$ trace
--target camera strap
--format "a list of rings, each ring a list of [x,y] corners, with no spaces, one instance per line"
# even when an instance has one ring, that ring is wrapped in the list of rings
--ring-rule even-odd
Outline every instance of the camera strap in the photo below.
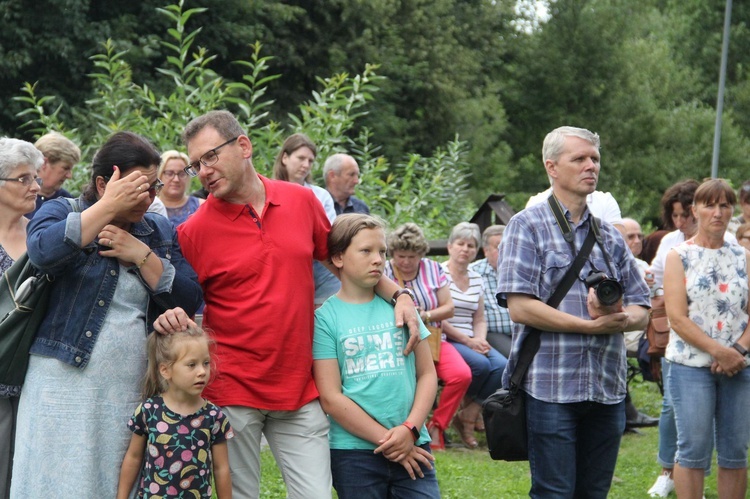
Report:
[[[570,246],[575,258],[574,262],[568,269],[552,295],[546,303],[553,308],[557,308],[576,280],[597,239],[598,228],[594,216],[589,217],[592,226],[587,235],[581,248],[580,252],[576,252],[573,232],[563,213],[558,201],[551,193],[548,202],[563,236]],[[518,390],[529,366],[540,346],[540,331],[534,328],[526,338],[520,350],[515,368],[510,380],[510,391],[514,393]],[[597,227],[595,232],[592,227]]]

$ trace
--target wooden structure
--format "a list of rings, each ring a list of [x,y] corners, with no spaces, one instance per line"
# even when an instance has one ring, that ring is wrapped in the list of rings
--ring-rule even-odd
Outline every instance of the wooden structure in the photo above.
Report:
[[[491,194],[483,203],[469,221],[478,224],[481,233],[488,227],[492,225],[499,224],[506,225],[515,213],[516,213],[510,205],[504,201],[505,194]],[[429,240],[430,249],[428,255],[447,255],[447,239]],[[480,247],[478,258],[484,257]]]

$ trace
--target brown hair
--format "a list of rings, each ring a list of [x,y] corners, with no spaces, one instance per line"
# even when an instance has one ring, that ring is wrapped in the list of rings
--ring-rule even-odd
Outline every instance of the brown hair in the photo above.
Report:
[[[715,203],[721,200],[722,196],[730,205],[734,206],[737,200],[735,192],[727,182],[723,179],[709,179],[700,184],[700,185],[695,192],[693,204],[706,204]]]
[[[352,213],[339,215],[335,220],[328,235],[328,241],[329,259],[334,256],[344,253],[351,243],[352,239],[363,229],[386,229],[385,223],[379,218],[371,215]]]
[[[388,235],[387,244],[390,256],[395,251],[412,251],[422,256],[426,255],[430,248],[422,230],[419,226],[413,223],[405,223],[397,228]]]
[[[675,229],[672,219],[672,215],[674,210],[674,203],[679,202],[682,206],[683,210],[689,211],[694,199],[695,193],[699,185],[697,181],[693,179],[688,179],[679,182],[669,187],[665,192],[661,200],[661,206],[664,228],[671,231]]]
[[[284,154],[289,156],[298,149],[302,147],[306,147],[310,149],[315,157],[317,154],[317,149],[314,143],[305,135],[301,133],[295,133],[287,138],[284,142],[281,149],[276,158],[273,167],[273,177],[278,180],[289,181],[289,177],[287,168],[282,161]],[[305,180],[306,182],[311,183],[312,179],[312,172],[309,172]]]
[[[150,334],[147,341],[147,351],[148,359],[147,370],[144,380],[142,394],[144,399],[148,399],[167,391],[168,384],[159,371],[161,365],[170,365],[177,361],[177,346],[186,340],[204,340],[207,344],[211,353],[211,378],[215,377],[216,372],[213,352],[214,342],[205,330],[197,326],[189,326],[188,330],[169,334],[162,334],[155,331]]]

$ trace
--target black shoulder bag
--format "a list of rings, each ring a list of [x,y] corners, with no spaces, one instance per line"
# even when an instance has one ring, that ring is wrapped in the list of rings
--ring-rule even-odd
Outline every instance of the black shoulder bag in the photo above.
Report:
[[[533,329],[526,338],[519,352],[515,369],[510,379],[510,385],[508,389],[501,388],[487,398],[483,404],[483,416],[485,423],[487,442],[492,460],[517,461],[528,460],[528,450],[525,399],[523,395],[518,393],[520,386],[533,358],[540,347],[540,331]],[[546,304],[556,309],[577,278],[598,237],[598,221],[591,215],[590,220],[590,229],[580,251],[576,254],[573,232],[563,214],[558,202],[551,194],[548,202],[566,241],[576,256],[573,263]]]

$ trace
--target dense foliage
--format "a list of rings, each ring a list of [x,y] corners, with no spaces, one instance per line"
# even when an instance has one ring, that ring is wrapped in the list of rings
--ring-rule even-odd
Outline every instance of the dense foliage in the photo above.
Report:
[[[383,206],[383,214],[406,213],[432,225],[431,212],[441,212],[440,228],[464,216],[490,193],[504,193],[518,210],[530,195],[547,187],[539,155],[544,134],[562,123],[583,126],[601,133],[603,164],[600,188],[614,192],[625,214],[656,223],[659,196],[667,186],[683,178],[709,176],[725,0],[399,0],[185,0],[179,34],[176,9],[164,6],[164,0],[117,2],[110,0],[0,0],[0,13],[7,22],[0,36],[0,89],[7,104],[0,113],[0,130],[30,139],[42,127],[63,125],[88,148],[97,145],[102,137],[91,132],[141,124],[158,144],[173,144],[185,120],[212,107],[229,107],[242,115],[261,145],[256,163],[263,169],[286,134],[302,128],[322,144],[321,159],[331,150],[357,150],[368,176],[360,188],[364,197]],[[734,1],[719,174],[737,185],[750,176],[750,50],[750,3]],[[34,116],[16,114],[37,105],[56,120],[20,130],[18,126]],[[339,115],[326,108],[326,99],[344,99],[360,94],[364,97]],[[26,88],[24,102],[13,101],[24,81],[39,83]],[[539,3],[548,3],[548,18],[536,17]],[[470,196],[464,195],[463,182],[469,182]],[[154,15],[158,8],[173,15]],[[333,123],[345,115],[341,128]]]

